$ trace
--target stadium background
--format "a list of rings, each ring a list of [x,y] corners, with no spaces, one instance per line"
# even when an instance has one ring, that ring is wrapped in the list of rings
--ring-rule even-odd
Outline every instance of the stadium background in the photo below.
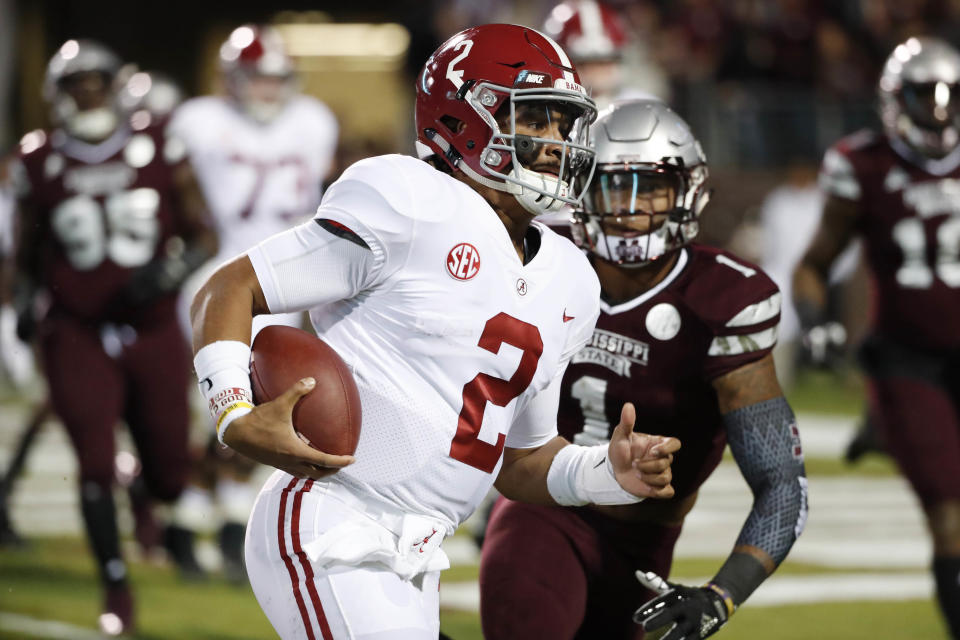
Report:
[[[663,96],[692,124],[710,160],[714,198],[704,218],[703,240],[732,248],[752,260],[762,258],[760,212],[768,192],[788,181],[810,181],[823,149],[843,134],[875,122],[874,91],[880,65],[894,45],[911,35],[932,33],[960,43],[960,2],[953,0],[634,0],[611,3],[621,8],[635,36],[625,56],[631,84]],[[216,90],[216,49],[232,28],[243,22],[272,22],[281,27],[301,70],[303,89],[330,104],[342,124],[338,166],[370,154],[412,151],[412,77],[438,43],[461,28],[481,22],[515,22],[540,28],[554,3],[548,0],[303,2],[263,3],[32,1],[0,0],[0,151],[11,148],[23,132],[47,124],[40,93],[46,60],[66,38],[98,38],[140,68],[168,73],[192,95]],[[875,455],[853,467],[843,464],[840,455],[862,411],[861,384],[853,365],[831,372],[801,371],[787,394],[797,410],[811,477],[810,527],[778,574],[760,589],[719,638],[942,638],[946,635],[932,603],[928,545],[916,501],[886,459]],[[27,550],[0,550],[0,638],[91,638],[98,596],[93,567],[80,536],[71,455],[58,424],[46,427],[11,500],[14,520],[32,542]],[[139,561],[132,567],[139,601],[140,637],[149,638],[261,638],[273,635],[249,591],[215,581],[205,585],[182,585],[168,568]],[[681,537],[673,577],[692,580],[711,575],[729,549],[749,506],[749,491],[729,459],[708,484]],[[456,536],[450,544],[456,566],[444,576],[442,628],[455,639],[480,638],[475,599],[476,554],[467,536]],[[22,393],[4,386],[0,406],[0,470],[6,465],[11,445],[26,418],[30,400],[43,394],[38,384]],[[862,277],[854,276],[844,295],[845,320],[854,338],[862,328],[866,293]]]

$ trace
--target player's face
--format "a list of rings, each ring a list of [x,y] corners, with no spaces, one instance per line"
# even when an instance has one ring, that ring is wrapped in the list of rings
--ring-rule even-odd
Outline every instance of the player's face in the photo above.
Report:
[[[110,89],[107,76],[99,71],[86,71],[72,74],[63,79],[60,86],[75,102],[79,111],[87,111],[107,106],[110,96]]]
[[[604,172],[596,174],[590,188],[592,199],[595,208],[602,213],[602,220],[606,232],[626,237],[648,233],[662,226],[675,206],[677,189],[676,178],[667,174],[645,173],[634,171]]]
[[[559,175],[562,153],[561,147],[542,140],[553,140],[560,142],[567,140],[571,133],[576,117],[571,111],[556,104],[532,101],[515,103],[514,132],[517,136],[541,139],[537,141],[529,141],[519,138],[516,143],[518,159],[525,168],[542,173],[546,173],[555,176]],[[501,131],[510,132],[509,112],[507,108],[498,120]],[[566,163],[569,167],[569,157]]]
[[[928,83],[909,83],[903,87],[902,94],[907,113],[916,124],[927,129],[938,130],[955,123],[958,116],[958,102],[960,102],[960,86],[943,82],[932,82]]]
[[[256,102],[268,104],[275,104],[283,102],[287,96],[290,79],[285,76],[266,75],[254,74],[248,77],[246,87],[247,99]]]

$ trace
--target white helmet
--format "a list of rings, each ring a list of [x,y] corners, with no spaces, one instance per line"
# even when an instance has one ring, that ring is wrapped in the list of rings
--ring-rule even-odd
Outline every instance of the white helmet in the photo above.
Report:
[[[645,99],[615,103],[601,113],[591,131],[591,142],[595,149],[597,161],[595,175],[585,191],[582,208],[574,213],[573,236],[577,245],[598,257],[625,266],[642,266],[681,247],[693,239],[699,231],[699,217],[710,196],[705,184],[708,174],[706,159],[699,143],[684,120],[660,100]]]
[[[119,114],[115,99],[117,77],[122,65],[120,58],[110,49],[96,41],[71,39],[65,42],[49,61],[45,77],[43,91],[44,97],[51,107],[51,117],[55,125],[62,126],[69,135],[88,141],[99,141],[110,135],[119,125]],[[102,74],[106,96],[102,103],[93,107],[82,108],[67,89],[70,80],[81,74],[96,72]]]
[[[945,156],[960,145],[960,53],[945,41],[932,37],[912,37],[896,47],[885,63],[878,87],[880,114],[887,136],[904,143],[924,157],[937,159]]]

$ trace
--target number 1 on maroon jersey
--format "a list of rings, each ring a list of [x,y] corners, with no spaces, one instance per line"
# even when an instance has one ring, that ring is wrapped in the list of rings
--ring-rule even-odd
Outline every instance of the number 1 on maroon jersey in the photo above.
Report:
[[[505,433],[499,433],[496,444],[489,444],[478,439],[487,402],[504,407],[526,389],[533,379],[539,359],[543,351],[543,342],[537,327],[501,312],[487,321],[477,346],[496,354],[504,342],[523,351],[518,368],[508,381],[481,372],[464,386],[462,410],[459,415],[457,431],[452,441],[449,455],[455,459],[488,473],[492,472],[500,458],[504,447]]]

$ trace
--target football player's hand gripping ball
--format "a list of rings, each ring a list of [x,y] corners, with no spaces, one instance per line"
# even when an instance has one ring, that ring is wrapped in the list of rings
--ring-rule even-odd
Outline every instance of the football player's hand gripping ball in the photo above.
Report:
[[[659,595],[647,602],[634,613],[634,622],[642,625],[646,632],[668,627],[667,631],[659,640],[698,640],[712,635],[726,623],[734,609],[732,601],[722,595],[722,590],[716,589],[709,585],[701,587],[691,587],[667,582],[654,573],[637,571],[636,575],[641,584]]]

